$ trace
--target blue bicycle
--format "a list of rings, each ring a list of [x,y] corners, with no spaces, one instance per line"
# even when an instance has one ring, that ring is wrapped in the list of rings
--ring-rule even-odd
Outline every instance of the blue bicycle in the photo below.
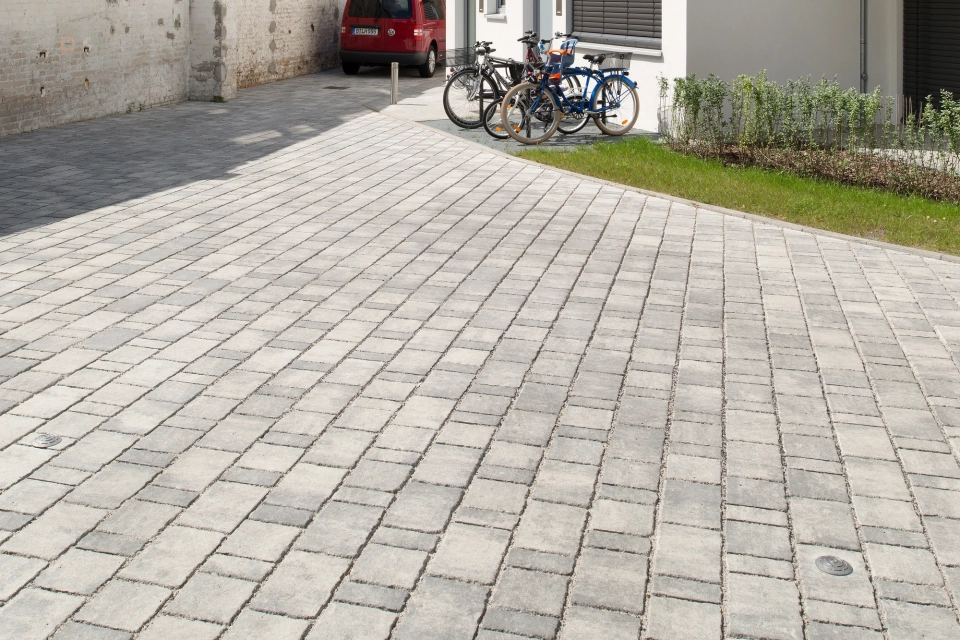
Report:
[[[563,42],[559,49],[549,51],[549,59],[535,82],[527,82],[516,85],[503,98],[500,111],[502,123],[506,131],[513,139],[525,144],[539,144],[550,138],[558,129],[564,118],[578,119],[592,118],[602,133],[615,136],[623,135],[632,129],[639,115],[639,99],[635,84],[628,76],[629,53],[605,53],[583,56],[590,64],[590,68],[574,68],[575,50],[578,40],[572,37]],[[562,90],[562,81],[571,77],[583,78],[582,92],[570,92]]]

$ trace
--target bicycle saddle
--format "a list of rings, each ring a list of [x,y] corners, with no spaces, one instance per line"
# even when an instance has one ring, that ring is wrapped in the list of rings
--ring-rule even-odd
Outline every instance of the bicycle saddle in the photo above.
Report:
[[[605,60],[606,54],[588,54],[583,56],[583,60],[584,59],[592,63],[600,64]]]

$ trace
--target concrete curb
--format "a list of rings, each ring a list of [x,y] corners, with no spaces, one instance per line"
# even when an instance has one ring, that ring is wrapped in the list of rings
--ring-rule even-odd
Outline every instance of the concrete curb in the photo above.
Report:
[[[690,206],[710,212],[736,217],[820,236],[864,244],[886,250],[916,255],[922,258],[939,260],[952,263],[960,264],[960,256],[899,245],[801,225],[759,215],[702,203],[667,194],[647,190],[539,163],[483,145],[402,117],[382,112],[370,105],[363,106],[382,116],[390,118],[425,129],[431,132],[490,153],[580,179],[586,179],[609,186]]]

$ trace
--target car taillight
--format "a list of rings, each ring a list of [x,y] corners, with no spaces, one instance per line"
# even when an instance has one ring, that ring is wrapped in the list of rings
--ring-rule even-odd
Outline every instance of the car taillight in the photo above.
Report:
[[[345,34],[347,32],[347,28],[345,26],[341,26],[340,31],[341,34]]]
[[[418,39],[422,38],[424,34],[424,30],[421,28],[415,28],[413,31],[413,35],[414,39]]]

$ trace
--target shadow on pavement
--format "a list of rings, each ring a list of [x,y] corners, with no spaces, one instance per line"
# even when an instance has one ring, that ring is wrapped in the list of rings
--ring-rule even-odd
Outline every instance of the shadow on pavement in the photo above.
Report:
[[[368,105],[389,102],[389,68],[372,68],[350,77],[338,69],[246,89],[228,103],[186,102],[25,133],[0,139],[0,237],[61,219],[143,197],[197,181],[224,179],[240,166],[331,129],[344,122],[370,112]],[[432,79],[421,79],[415,69],[401,69],[401,98],[409,98],[444,82],[441,73]]]

